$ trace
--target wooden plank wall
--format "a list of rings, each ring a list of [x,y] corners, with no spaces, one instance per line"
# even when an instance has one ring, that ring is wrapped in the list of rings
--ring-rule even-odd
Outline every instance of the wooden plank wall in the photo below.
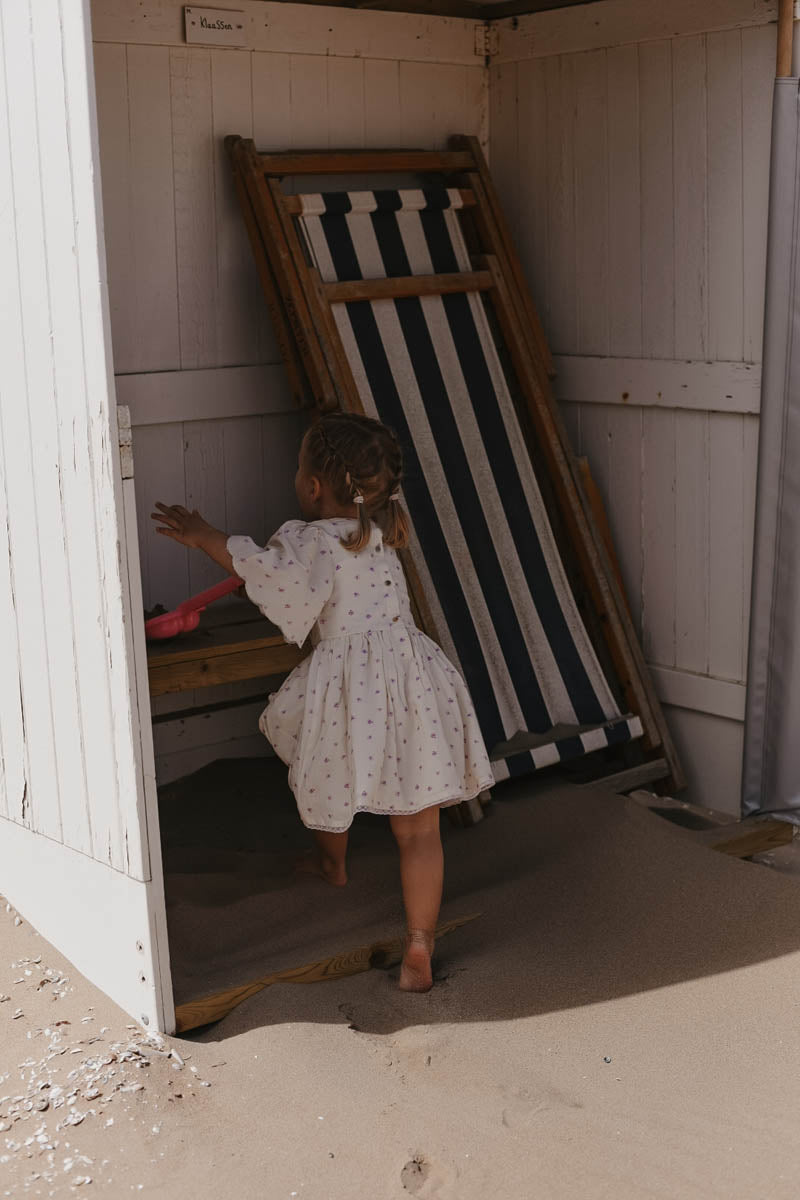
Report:
[[[57,0],[2,2],[0,6],[0,244],[2,375],[0,379],[0,716],[0,823],[12,822],[30,832],[140,880],[149,879],[150,867],[142,832],[141,779],[124,618],[123,578],[120,561],[119,474],[103,287],[105,272],[103,247],[98,244],[99,196],[95,192],[94,110],[87,72],[87,25],[79,5],[63,20]],[[40,880],[29,864],[31,886],[54,897],[53,880]],[[33,859],[38,841],[19,836]],[[66,866],[59,887],[74,878]]]
[[[633,0],[609,0],[592,8],[599,20],[589,23],[581,7],[501,23],[500,52],[490,71],[492,169],[507,207],[559,370],[557,388],[577,450],[588,457],[609,511],[628,593],[660,695],[686,761],[694,799],[723,810],[738,812],[755,489],[771,109],[775,46],[774,5],[735,0],[725,5],[674,1],[646,7]]]
[[[114,360],[118,399],[131,410],[144,604],[171,606],[222,577],[216,566],[152,534],[149,516],[155,498],[199,508],[213,523],[263,539],[294,512],[293,480],[302,420],[292,408],[221,144],[228,132],[253,137],[260,149],[387,146],[440,147],[454,130],[478,134],[487,141],[487,70],[475,51],[475,23],[402,14],[323,10],[301,5],[242,3],[249,19],[250,48],[237,51],[184,46],[181,4],[166,0],[139,7],[122,0],[94,0],[93,27]],[[266,753],[267,744],[255,730],[256,705],[198,718],[158,724],[154,730],[159,780],[165,781],[222,755]],[[202,704],[258,693],[267,683],[253,682],[200,692],[193,699]],[[193,696],[160,698],[153,707],[159,714],[189,707]]]

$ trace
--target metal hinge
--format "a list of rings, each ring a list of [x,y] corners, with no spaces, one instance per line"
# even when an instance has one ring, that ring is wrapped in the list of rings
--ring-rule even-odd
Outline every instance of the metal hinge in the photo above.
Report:
[[[118,437],[122,479],[130,479],[134,478],[133,461],[132,434],[129,406],[117,406]]]
[[[499,31],[497,26],[490,22],[484,22],[475,25],[475,54],[485,59],[488,66],[488,60],[499,52]]]

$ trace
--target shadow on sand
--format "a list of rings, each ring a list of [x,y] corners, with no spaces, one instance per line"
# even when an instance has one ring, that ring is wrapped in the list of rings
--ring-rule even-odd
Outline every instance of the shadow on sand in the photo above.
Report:
[[[726,972],[800,949],[799,882],[754,864],[731,859],[696,843],[691,834],[646,811],[633,801],[595,789],[524,780],[499,787],[487,820],[470,830],[456,830],[443,820],[446,862],[445,920],[480,911],[480,918],[443,938],[437,948],[437,985],[427,996],[408,996],[397,991],[392,971],[376,971],[320,984],[271,986],[245,1002],[220,1024],[193,1035],[218,1040],[268,1023],[343,1022],[366,1033],[392,1033],[407,1026],[443,1022],[500,1021],[580,1006]],[[402,932],[397,858],[386,819],[357,817],[351,839],[351,881],[344,890],[292,871],[291,858],[308,844],[279,762],[257,759],[220,762],[162,790],[161,812],[171,954],[177,1003],[198,998],[288,967],[295,967]]]

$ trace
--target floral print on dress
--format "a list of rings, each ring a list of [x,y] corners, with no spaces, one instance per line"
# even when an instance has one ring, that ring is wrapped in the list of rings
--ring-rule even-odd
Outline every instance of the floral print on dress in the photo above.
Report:
[[[374,524],[370,544],[357,554],[342,547],[340,539],[357,525],[347,517],[310,522],[289,521],[280,528],[263,550],[247,537],[230,537],[227,548],[250,597],[288,639],[301,645],[310,631],[314,652],[293,671],[262,713],[260,728],[289,769],[289,779],[303,823],[311,829],[346,831],[358,810],[379,814],[411,814],[427,807],[467,800],[493,785],[492,771],[466,684],[438,646],[414,625],[404,576],[397,553],[384,545],[379,528]]]

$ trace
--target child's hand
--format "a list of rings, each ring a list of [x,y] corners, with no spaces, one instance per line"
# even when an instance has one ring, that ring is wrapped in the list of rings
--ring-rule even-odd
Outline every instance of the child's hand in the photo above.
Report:
[[[206,549],[210,536],[219,532],[202,517],[196,509],[191,512],[181,505],[168,506],[156,501],[156,508],[161,511],[151,513],[151,517],[161,524],[156,527],[156,532],[169,537],[190,548]]]

